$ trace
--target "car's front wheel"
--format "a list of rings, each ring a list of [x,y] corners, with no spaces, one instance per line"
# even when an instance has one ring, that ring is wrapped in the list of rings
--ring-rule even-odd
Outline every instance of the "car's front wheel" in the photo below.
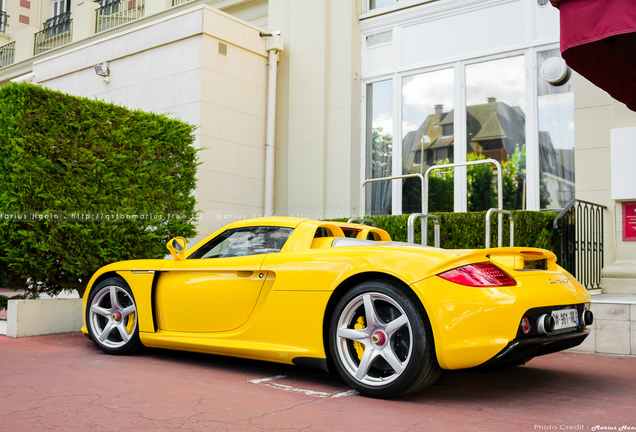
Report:
[[[138,321],[138,315],[134,297],[131,289],[122,278],[115,277],[104,280],[92,289],[88,299],[86,314],[86,322],[90,337],[100,349],[109,354],[127,354],[138,350],[142,345],[139,338]]]
[[[415,295],[406,291],[387,281],[367,281],[357,286],[342,297],[338,303],[331,318],[329,336],[330,349],[336,369],[347,383],[365,396],[388,398],[418,391],[432,384],[442,373],[436,359],[431,328],[426,314],[417,307]]]

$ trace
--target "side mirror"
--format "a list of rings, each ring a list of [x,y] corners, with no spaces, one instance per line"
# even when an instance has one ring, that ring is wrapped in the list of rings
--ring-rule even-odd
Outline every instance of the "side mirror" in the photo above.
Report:
[[[185,258],[186,247],[187,243],[185,238],[181,237],[175,237],[168,242],[166,246],[170,252],[176,262],[177,261],[184,260]]]

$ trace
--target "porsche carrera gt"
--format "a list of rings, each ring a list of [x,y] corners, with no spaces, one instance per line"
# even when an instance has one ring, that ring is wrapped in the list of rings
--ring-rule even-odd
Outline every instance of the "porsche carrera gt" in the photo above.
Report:
[[[84,332],[101,350],[111,354],[130,354],[143,346],[191,351],[315,367],[338,373],[345,382],[365,396],[388,398],[419,391],[435,382],[442,371],[485,366],[497,367],[523,363],[536,356],[571,348],[583,342],[593,321],[588,292],[574,277],[557,265],[554,253],[536,248],[512,247],[477,250],[448,250],[392,241],[387,232],[371,226],[289,218],[260,218],[231,223],[188,250],[185,238],[176,238],[167,243],[173,259],[123,261],[107,265],[93,275],[84,296]]]

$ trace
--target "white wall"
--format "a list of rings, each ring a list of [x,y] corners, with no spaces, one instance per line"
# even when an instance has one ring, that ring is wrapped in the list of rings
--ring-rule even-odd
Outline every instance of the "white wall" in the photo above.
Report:
[[[622,202],[612,199],[612,173],[614,169],[624,169],[611,165],[611,154],[612,130],[636,127],[636,113],[631,111],[622,103],[616,101],[608,94],[576,73],[574,100],[575,105],[576,171],[576,192],[577,198],[607,206],[604,222],[604,262],[602,286],[603,293],[616,294],[636,294],[636,241],[622,241]]]
[[[259,35],[259,29],[212,8],[198,5],[192,9],[141,20],[134,26],[126,26],[96,35],[57,55],[53,53],[34,63],[35,80],[46,87],[79,96],[92,97],[134,109],[166,114],[198,126],[195,145],[201,149],[197,198],[202,215],[199,223],[200,239],[232,220],[262,214],[264,178],[264,146],[266,106],[267,58],[264,41]],[[109,61],[110,83],[95,74],[94,65]],[[227,55],[219,54],[219,43],[227,47]]]
[[[360,1],[324,0],[269,0],[269,29],[281,29],[286,49],[281,54],[279,74],[276,151],[275,214],[317,218],[349,217],[357,214],[360,179],[360,32],[358,20]]]

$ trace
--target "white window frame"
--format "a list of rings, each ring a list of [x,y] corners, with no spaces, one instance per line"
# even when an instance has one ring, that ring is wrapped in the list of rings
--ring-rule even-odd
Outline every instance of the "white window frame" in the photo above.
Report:
[[[560,49],[560,45],[556,43],[534,46],[528,54],[531,58],[533,74],[530,78],[532,82],[528,84],[527,89],[532,88],[533,96],[532,119],[526,119],[527,126],[532,120],[532,137],[534,144],[532,148],[532,152],[528,151],[528,146],[526,153],[526,162],[528,167],[532,165],[533,169],[531,173],[527,168],[527,182],[528,184],[527,197],[528,208],[532,210],[540,210],[540,167],[538,117],[538,86],[537,84],[539,76],[537,57],[540,52],[548,51],[556,49]],[[530,207],[531,199],[534,207]]]
[[[527,19],[526,42],[517,46],[502,50],[491,50],[460,57],[445,59],[443,63],[431,62],[421,65],[400,66],[402,25],[409,23],[398,18],[406,12],[388,15],[384,14],[431,1],[410,1],[404,0],[392,5],[370,11],[366,10],[360,18],[365,20],[362,35],[362,64],[366,65],[366,37],[394,28],[393,38],[395,57],[395,69],[391,72],[365,75],[363,65],[363,76],[361,81],[363,98],[362,105],[362,115],[361,183],[365,180],[367,163],[366,146],[367,109],[366,104],[366,86],[372,83],[391,79],[393,84],[393,126],[392,139],[394,144],[393,165],[393,175],[400,175],[402,170],[401,145],[402,99],[402,81],[404,77],[453,67],[455,72],[455,139],[454,158],[455,162],[466,161],[467,154],[465,130],[466,126],[466,66],[474,64],[516,56],[524,56],[526,74],[525,79],[526,98],[524,110],[526,118],[526,209],[531,210],[540,210],[539,159],[538,136],[537,53],[559,47],[558,41],[550,40],[534,40],[531,28],[534,17],[531,11],[532,4],[526,4]],[[459,212],[467,211],[466,167],[455,168],[455,198],[454,211]],[[402,214],[402,182],[394,181],[392,188],[392,214]],[[467,0],[459,0],[443,5],[451,10],[452,3],[471,3]],[[373,25],[366,18],[377,17]],[[368,8],[369,2],[365,0],[364,7]],[[482,3],[492,3],[492,0],[487,0]]]
[[[362,14],[359,19],[364,19],[408,8],[422,4],[438,0],[393,0],[393,4],[387,5],[382,7],[372,8],[370,6],[371,0],[364,0],[362,7]]]
[[[397,144],[402,143],[402,110],[403,78],[451,68],[454,72],[455,85],[454,100],[454,162],[465,162],[467,157],[466,122],[466,66],[513,57],[524,56],[526,74],[525,79],[526,93],[524,111],[526,118],[526,170],[527,196],[526,201],[528,209],[539,209],[538,164],[538,137],[536,113],[537,107],[536,97],[530,95],[536,93],[536,74],[528,72],[536,69],[536,52],[548,49],[544,47],[540,49],[516,50],[498,54],[471,58],[450,63],[389,74],[364,81],[363,94],[366,94],[366,86],[378,82],[391,80],[393,88],[393,122],[392,141],[394,145],[392,176],[402,175],[402,146]],[[467,212],[467,180],[466,167],[459,167],[455,169],[454,200],[454,212]],[[402,181],[392,181],[392,214],[397,215],[402,214]],[[365,135],[362,158],[363,167],[361,183],[365,180],[366,172],[366,136]],[[364,113],[363,130],[366,131],[366,100],[362,108]]]
[[[51,18],[62,14],[70,11],[70,8],[68,11],[67,8],[68,3],[67,0],[51,0]]]

